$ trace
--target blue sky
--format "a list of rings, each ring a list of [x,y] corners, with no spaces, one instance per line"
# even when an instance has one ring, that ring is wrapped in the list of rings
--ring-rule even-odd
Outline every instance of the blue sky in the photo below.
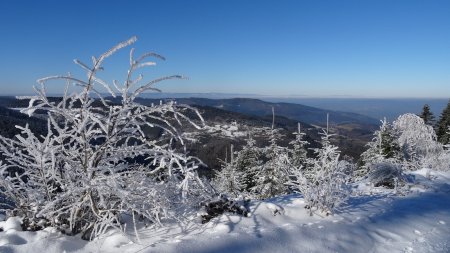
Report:
[[[190,80],[162,83],[159,87],[166,92],[208,92],[258,94],[276,96],[341,97],[450,97],[450,1],[381,0],[329,1],[261,1],[214,1],[161,1],[39,1],[5,0],[0,2],[0,95],[31,93],[36,79],[50,75],[79,72],[72,60],[76,58],[89,63],[90,56],[99,55],[113,45],[134,35],[138,36],[138,41],[134,46],[138,52],[155,51],[167,57],[167,62],[158,62],[157,67],[147,69],[146,78],[169,74],[181,74],[189,76]],[[110,58],[105,70],[105,78],[123,80],[126,74],[127,54],[126,50]],[[62,92],[62,86],[56,83],[48,86],[48,92]]]

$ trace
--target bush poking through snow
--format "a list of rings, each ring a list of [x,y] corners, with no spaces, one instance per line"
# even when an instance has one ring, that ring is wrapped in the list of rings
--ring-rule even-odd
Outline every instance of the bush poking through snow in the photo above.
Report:
[[[164,219],[172,217],[181,218],[178,214],[184,212],[188,205],[197,203],[204,199],[204,187],[196,172],[198,160],[174,149],[181,147],[184,142],[179,131],[182,125],[187,123],[202,128],[186,116],[185,112],[194,109],[171,102],[150,106],[142,106],[134,101],[142,92],[158,90],[153,86],[163,80],[183,78],[179,75],[167,76],[144,82],[141,69],[155,64],[149,58],[165,59],[156,53],[147,53],[138,58],[134,58],[134,48],[130,52],[130,66],[123,85],[114,80],[112,85],[98,77],[98,71],[103,70],[102,62],[118,50],[134,43],[137,39],[134,37],[117,45],[99,57],[93,57],[91,65],[74,60],[86,73],[86,80],[68,75],[47,77],[39,80],[40,88],[35,88],[37,96],[30,98],[30,106],[22,112],[32,115],[35,110],[46,110],[48,117],[48,134],[44,136],[36,136],[28,127],[18,128],[23,132],[14,139],[10,139],[0,136],[0,149],[7,162],[0,165],[0,186],[6,196],[15,205],[1,208],[10,208],[9,215],[21,216],[29,225],[28,229],[35,225],[49,225],[71,234],[81,233],[83,238],[90,239],[106,232],[108,228],[122,229],[121,213],[131,214],[134,222],[139,218],[151,223],[161,224]],[[67,83],[64,95],[60,101],[53,102],[47,98],[45,84],[52,80],[62,80]],[[102,97],[101,92],[108,92],[111,97],[120,96],[119,102],[113,104]],[[151,128],[163,129],[163,135],[155,138],[147,134]],[[204,124],[199,114],[199,123]],[[72,85],[78,87],[71,92]],[[144,159],[147,163],[137,162]]]
[[[385,161],[385,162],[376,163],[371,165],[370,172],[368,175],[368,179],[376,188],[381,186],[392,189],[397,188],[400,184],[404,184],[406,180],[404,176],[401,168],[399,165],[392,162]]]
[[[218,199],[203,203],[202,205],[204,208],[204,212],[200,214],[203,223],[207,223],[213,218],[218,216],[226,212],[237,214],[245,217],[249,216],[249,211],[247,207],[249,200],[230,200],[224,195],[219,195]]]

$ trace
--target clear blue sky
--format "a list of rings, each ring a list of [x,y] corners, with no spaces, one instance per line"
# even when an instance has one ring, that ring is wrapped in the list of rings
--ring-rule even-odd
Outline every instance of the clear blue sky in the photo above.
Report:
[[[224,1],[213,0],[171,1],[44,1],[2,0],[0,6],[0,95],[31,93],[36,79],[45,76],[70,72],[77,74],[78,67],[71,61],[76,58],[89,63],[90,56],[99,55],[113,45],[134,35],[138,36],[137,52],[155,51],[167,57],[167,61],[147,70],[147,78],[167,74],[183,74],[189,76],[191,80],[171,82],[158,86],[166,92],[201,92],[246,93],[279,96],[292,95],[318,97],[450,97],[450,1],[428,0],[419,1],[409,0],[304,1],[298,0],[286,1]],[[127,51],[111,58],[106,70],[108,74],[106,78],[124,80]],[[61,92],[62,86],[55,84],[48,87],[49,92]]]

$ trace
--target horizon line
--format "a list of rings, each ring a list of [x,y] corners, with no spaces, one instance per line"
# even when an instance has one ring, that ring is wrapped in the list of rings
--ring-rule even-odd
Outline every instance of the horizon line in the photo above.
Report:
[[[450,97],[428,97],[406,96],[388,96],[384,97],[378,96],[366,96],[344,95],[315,96],[313,95],[266,95],[262,94],[242,93],[233,93],[211,92],[162,92],[160,93],[145,93],[139,98],[148,98],[166,96],[174,95],[183,96],[183,98],[208,98],[203,96],[216,96],[222,98],[222,99],[227,98],[259,98],[263,99],[265,98],[288,99],[437,99],[450,99]],[[0,95],[0,97],[32,96],[34,96],[37,94],[25,93],[14,93],[9,94],[4,94]],[[56,96],[58,97],[63,95],[63,93],[48,93],[47,96]],[[112,95],[107,93],[101,93],[107,97]]]

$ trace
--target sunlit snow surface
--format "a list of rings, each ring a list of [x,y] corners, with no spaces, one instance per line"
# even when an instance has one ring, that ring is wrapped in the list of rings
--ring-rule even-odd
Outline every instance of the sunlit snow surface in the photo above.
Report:
[[[136,242],[132,243],[124,234],[113,231],[103,238],[90,242],[83,241],[77,237],[71,237],[63,235],[50,228],[36,232],[22,232],[17,225],[18,220],[9,220],[0,224],[4,231],[0,233],[0,253],[22,252],[118,252],[122,253],[135,252],[290,252],[450,252],[450,173],[431,172],[425,169],[411,174],[415,177],[415,183],[405,196],[395,194],[393,190],[371,187],[361,183],[354,186],[355,195],[351,197],[347,206],[334,215],[325,217],[309,216],[304,208],[305,204],[300,195],[291,195],[272,199],[264,202],[254,201],[251,205],[252,215],[247,218],[234,215],[223,215],[206,224],[200,224],[197,218],[183,225],[175,224],[162,228],[140,228],[140,241],[134,236],[131,226],[127,233]]]

